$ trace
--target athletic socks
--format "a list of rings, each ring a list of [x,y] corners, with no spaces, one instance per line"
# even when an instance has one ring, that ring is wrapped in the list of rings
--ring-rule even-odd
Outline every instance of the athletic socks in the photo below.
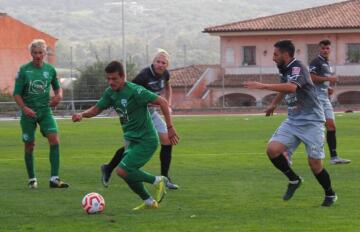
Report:
[[[289,181],[297,181],[301,178],[291,169],[287,160],[284,156],[285,155],[281,154],[275,158],[271,159],[270,159],[274,166],[282,172],[288,177]]]
[[[28,175],[29,179],[35,179],[33,178],[37,179],[35,177],[34,164],[34,160],[33,153],[29,153],[25,152],[24,157],[26,168]]]
[[[161,175],[164,176],[168,177],[168,174],[170,166],[172,155],[172,145],[161,145],[160,157],[161,167]]]
[[[118,149],[114,155],[112,159],[108,164],[107,169],[107,170],[110,174],[118,165],[121,161],[124,155],[124,151],[125,151],[124,147],[122,147]]]
[[[326,134],[327,140],[327,141],[331,157],[335,157],[337,156],[336,147],[337,146],[336,141],[336,131],[327,131],[327,136]]]
[[[334,196],[335,194],[331,186],[331,182],[330,177],[328,173],[325,168],[322,171],[317,174],[314,173],[315,176],[318,181],[323,188],[326,196]]]
[[[51,167],[51,176],[58,176],[59,174],[59,167],[60,163],[59,156],[59,145],[57,144],[55,145],[50,145],[50,153],[49,155]]]

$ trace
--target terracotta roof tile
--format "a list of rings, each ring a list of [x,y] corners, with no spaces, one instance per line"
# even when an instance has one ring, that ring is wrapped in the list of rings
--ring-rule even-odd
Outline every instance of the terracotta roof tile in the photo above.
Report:
[[[178,68],[170,70],[170,82],[172,87],[179,87],[192,86],[201,76],[206,70],[207,68],[211,67],[215,67],[219,68],[219,66],[217,65],[192,65],[186,67]]]
[[[263,31],[294,30],[303,30],[326,29],[360,29],[360,0],[350,0],[343,2],[306,9],[268,16],[232,23],[214,26],[205,28],[203,32],[211,33],[220,32],[240,32]]]

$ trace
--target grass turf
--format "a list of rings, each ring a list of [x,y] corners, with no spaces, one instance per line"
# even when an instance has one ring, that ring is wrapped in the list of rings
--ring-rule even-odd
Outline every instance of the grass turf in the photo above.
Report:
[[[303,145],[299,147],[294,156],[294,169],[306,180],[289,203],[282,201],[281,197],[286,188],[287,180],[271,164],[265,154],[266,143],[285,116],[276,116],[269,118],[261,116],[211,116],[175,117],[175,126],[181,138],[180,144],[174,148],[171,172],[174,182],[180,185],[180,190],[169,191],[159,210],[146,210],[132,213],[131,209],[141,203],[140,199],[130,191],[124,182],[114,174],[109,189],[103,188],[100,182],[100,165],[109,161],[115,151],[123,142],[118,119],[88,119],[75,124],[68,120],[59,120],[61,147],[61,177],[72,185],[69,189],[49,189],[48,182],[50,171],[47,142],[38,131],[35,149],[35,161],[36,171],[39,182],[39,189],[33,190],[27,189],[27,178],[23,158],[23,145],[21,141],[19,123],[15,121],[0,121],[0,207],[0,231],[138,231],[328,231],[357,231],[360,227],[360,211],[358,201],[360,176],[359,139],[360,135],[359,114],[337,114],[337,127],[338,151],[341,156],[353,160],[349,165],[329,165],[328,155],[325,160],[325,164],[332,178],[333,185],[340,199],[333,207],[327,208],[320,207],[323,197],[323,191],[309,170]],[[102,215],[86,215],[82,210],[80,204],[82,197],[89,192],[98,192],[104,196],[107,207]],[[155,174],[159,174],[159,160],[157,151],[153,158],[143,169]]]

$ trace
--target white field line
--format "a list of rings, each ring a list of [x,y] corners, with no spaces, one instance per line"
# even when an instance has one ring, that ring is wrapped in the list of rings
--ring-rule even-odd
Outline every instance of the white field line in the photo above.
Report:
[[[195,153],[197,154],[189,153],[177,154],[174,156],[179,157],[186,157],[190,156],[193,157],[197,157],[202,156],[200,157],[213,156],[241,156],[252,155],[250,156],[259,155],[266,155],[265,152],[261,153],[257,152],[230,152],[226,153]],[[60,158],[67,160],[85,159],[83,155],[80,156],[63,156]],[[12,161],[23,161],[23,158],[7,158],[9,159],[0,158],[0,164],[1,162]],[[340,153],[345,154],[352,154],[358,151],[356,150],[346,150],[348,151],[343,151]],[[101,156],[103,157],[96,156],[86,156],[86,159],[100,159],[105,157]],[[50,158],[46,157],[35,157],[36,160],[47,160]],[[301,155],[299,151],[294,154],[295,156],[302,155],[306,155],[304,150],[304,152],[300,152],[302,153]],[[110,154],[109,156],[109,160],[111,158]],[[327,153],[326,156],[328,156]]]

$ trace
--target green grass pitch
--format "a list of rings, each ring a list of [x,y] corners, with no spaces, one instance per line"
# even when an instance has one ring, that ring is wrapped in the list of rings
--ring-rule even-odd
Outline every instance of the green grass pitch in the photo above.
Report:
[[[268,118],[261,116],[200,116],[178,117],[174,119],[176,128],[181,138],[180,144],[174,148],[171,175],[180,188],[176,191],[169,191],[158,210],[145,210],[134,213],[131,209],[141,203],[140,199],[130,191],[124,182],[114,174],[108,189],[103,188],[100,182],[100,165],[108,161],[119,146],[123,143],[121,130],[118,119],[86,119],[80,123],[73,123],[68,119],[58,121],[60,130],[61,148],[61,161],[60,176],[72,185],[69,189],[48,189],[49,169],[48,144],[38,131],[35,149],[36,170],[40,188],[31,191],[27,187],[27,179],[23,158],[23,145],[21,141],[19,123],[15,121],[0,121],[0,231],[54,231],[58,232],[77,231],[89,232],[94,231],[168,231],[329,231],[360,231],[360,204],[358,200],[360,195],[360,114],[337,114],[337,126],[338,151],[341,156],[353,160],[349,165],[329,165],[328,154],[325,160],[325,164],[332,178],[333,185],[339,197],[338,201],[332,208],[322,208],[323,192],[308,167],[303,145],[299,147],[294,156],[293,168],[304,178],[305,182],[288,203],[281,200],[287,184],[285,177],[272,166],[265,154],[266,143],[285,116],[281,115]],[[82,197],[89,192],[98,192],[104,196],[107,207],[102,215],[85,215],[80,205]],[[159,174],[158,150],[144,169],[154,174]]]

